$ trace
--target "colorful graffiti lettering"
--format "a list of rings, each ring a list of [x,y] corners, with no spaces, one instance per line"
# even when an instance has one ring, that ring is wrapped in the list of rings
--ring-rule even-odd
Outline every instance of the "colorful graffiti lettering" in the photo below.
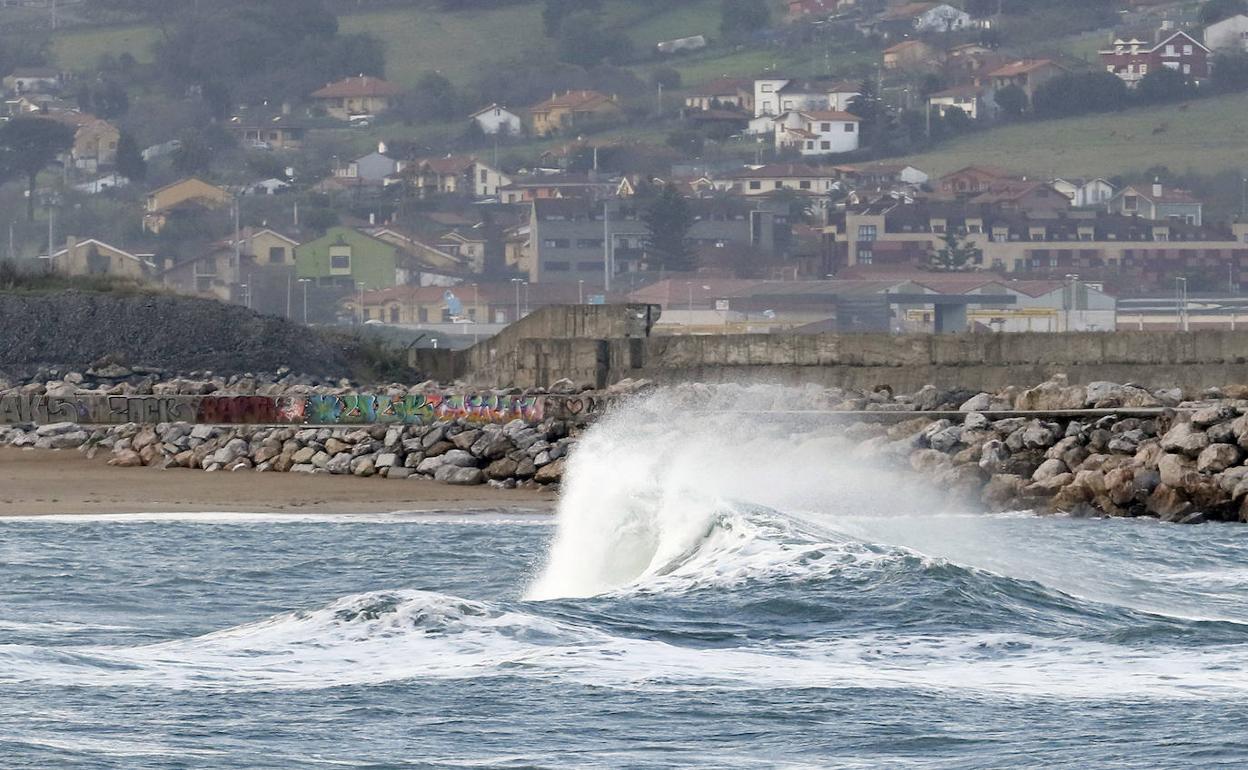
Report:
[[[503,423],[518,419],[536,424],[549,416],[585,415],[599,410],[595,400],[584,397],[533,396],[429,392],[413,394],[391,395],[364,393],[336,395],[278,396],[105,396],[89,395],[66,397],[10,395],[0,396],[0,424],[67,422],[102,424],[188,422],[208,424],[287,425],[346,425],[391,424],[418,425],[440,421],[463,420],[479,423]]]

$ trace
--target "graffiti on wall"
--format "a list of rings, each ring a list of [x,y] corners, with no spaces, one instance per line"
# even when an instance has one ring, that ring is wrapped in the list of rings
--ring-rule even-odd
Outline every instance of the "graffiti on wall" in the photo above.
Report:
[[[384,424],[416,425],[461,419],[483,423],[503,423],[518,419],[536,424],[545,418],[547,396],[427,393],[403,395],[359,394],[291,396],[87,396],[59,397],[12,395],[0,396],[0,424],[74,422],[85,424],[105,424],[183,422],[210,424],[277,424],[318,426]]]

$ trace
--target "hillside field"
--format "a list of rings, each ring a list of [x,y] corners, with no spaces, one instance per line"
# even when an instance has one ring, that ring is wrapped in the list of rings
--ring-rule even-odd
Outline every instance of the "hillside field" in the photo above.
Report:
[[[1195,100],[1181,105],[1141,108],[1120,112],[1003,127],[957,139],[934,151],[902,159],[936,176],[973,164],[987,164],[1039,175],[1072,176],[1107,176],[1162,164],[1177,172],[1191,170],[1207,173],[1248,166],[1248,153],[1243,132],[1245,118],[1248,114],[1248,94],[1239,94]]]

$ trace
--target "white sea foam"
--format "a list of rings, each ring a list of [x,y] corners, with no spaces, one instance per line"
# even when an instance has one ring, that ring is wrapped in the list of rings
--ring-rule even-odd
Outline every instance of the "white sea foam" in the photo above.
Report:
[[[1248,694],[1248,673],[1242,669],[1242,646],[1206,648],[1175,655],[1159,650],[1013,634],[960,634],[949,636],[879,633],[844,637],[834,632],[798,643],[702,648],[612,634],[596,627],[433,593],[400,590],[347,597],[316,611],[286,614],[199,637],[128,648],[44,648],[0,645],[0,683],[39,681],[57,685],[148,687],[217,691],[252,690],[307,690],[408,680],[522,677],[542,681],[645,690],[821,688],[921,689],[966,691],[1015,696],[1107,699],[1127,697],[1206,698]]]

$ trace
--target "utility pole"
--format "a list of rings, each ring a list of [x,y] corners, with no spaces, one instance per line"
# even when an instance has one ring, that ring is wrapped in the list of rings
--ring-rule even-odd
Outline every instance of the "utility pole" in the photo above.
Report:
[[[612,268],[611,261],[611,241],[610,220],[609,201],[604,199],[603,204],[604,234],[604,294],[610,292],[611,286]]]
[[[291,307],[292,299],[292,273],[288,273],[287,280],[286,305],[286,316],[289,320],[292,316],[292,311]]]
[[[240,228],[240,214],[241,202],[238,196],[235,196],[234,203],[233,219],[234,235],[234,264],[235,268],[241,270],[241,251]]]

